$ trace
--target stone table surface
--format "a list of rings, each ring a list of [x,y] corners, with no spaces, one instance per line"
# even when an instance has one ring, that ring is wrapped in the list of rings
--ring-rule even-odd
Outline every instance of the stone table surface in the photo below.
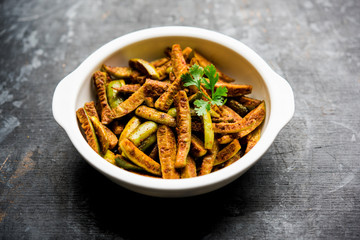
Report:
[[[202,1],[185,0],[181,1],[111,0],[92,1],[46,0],[1,0],[0,5],[0,208],[0,239],[299,239],[360,239],[360,233],[360,1],[301,0],[259,1],[240,0]],[[200,196],[181,199],[167,199],[148,197],[124,189],[111,182],[87,164],[73,146],[65,132],[53,119],[51,107],[53,92],[59,81],[72,71],[91,53],[110,40],[135,30],[164,25],[195,26],[217,31],[241,41],[257,52],[275,71],[288,80],[294,91],[296,108],[295,116],[280,133],[270,148],[257,164],[242,176],[222,189]]]

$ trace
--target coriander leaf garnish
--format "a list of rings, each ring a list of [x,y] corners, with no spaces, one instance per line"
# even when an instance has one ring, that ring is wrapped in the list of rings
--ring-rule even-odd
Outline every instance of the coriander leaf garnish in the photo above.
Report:
[[[214,92],[214,89],[215,85],[217,82],[219,78],[218,72],[217,74],[216,69],[214,66],[215,65],[209,65],[205,67],[204,72],[206,76],[207,76],[210,81],[205,86],[206,88],[211,90],[213,96]]]
[[[210,111],[210,106],[211,108],[210,102],[200,99],[194,101],[194,105],[198,107],[195,108],[195,112],[196,112],[198,116],[202,116],[206,114],[207,111]]]
[[[188,73],[182,75],[181,77],[184,82],[185,82],[184,86],[187,87],[193,85],[200,89],[202,76],[204,75],[204,71],[203,68],[202,68],[196,64],[191,66]]]
[[[211,105],[215,105],[220,106],[226,103],[225,97],[227,96],[227,87],[221,86],[215,89],[215,84],[218,82],[219,76],[214,65],[207,65],[204,69],[198,65],[194,63],[190,68],[188,73],[182,75],[181,78],[184,83],[185,88],[193,85],[197,87],[202,94],[207,100],[197,100],[193,103],[196,107],[195,110],[198,115],[202,116],[206,114],[206,111],[210,111]],[[211,91],[211,98],[206,94],[202,90],[201,86]],[[204,78],[204,73],[207,78]]]
[[[224,105],[225,104],[227,99],[224,100],[223,96],[227,96],[227,91],[228,91],[226,87],[222,86],[221,86],[217,88],[214,94],[212,94],[212,103],[217,105],[218,106]]]

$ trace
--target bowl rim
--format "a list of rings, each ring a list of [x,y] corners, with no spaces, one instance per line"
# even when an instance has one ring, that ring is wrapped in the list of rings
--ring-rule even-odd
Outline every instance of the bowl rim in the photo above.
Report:
[[[293,115],[295,110],[294,99],[292,90],[288,82],[274,72],[266,62],[254,51],[238,40],[214,31],[196,27],[174,26],[165,26],[139,30],[119,37],[107,43],[95,51],[88,57],[70,74],[60,81],[54,93],[53,104],[53,114],[55,119],[59,124],[67,133],[71,141],[80,154],[84,157],[87,162],[103,174],[109,177],[128,185],[135,186],[140,188],[164,191],[184,191],[197,189],[227,181],[238,177],[256,163],[268,149],[282,128],[289,122]],[[187,37],[201,39],[212,42],[227,47],[243,57],[250,63],[262,78],[269,93],[270,103],[271,107],[266,130],[262,132],[261,138],[254,148],[241,158],[243,160],[234,162],[232,165],[207,175],[186,179],[164,179],[152,178],[132,173],[113,165],[105,160],[91,149],[79,130],[75,112],[75,101],[79,90],[84,80],[80,81],[76,86],[72,81],[72,90],[68,89],[67,93],[76,98],[65,100],[64,105],[70,106],[66,114],[62,114],[66,110],[61,110],[58,102],[55,97],[61,95],[61,90],[69,87],[71,79],[83,77],[100,62],[122,48],[139,41],[162,37]],[[281,109],[277,104],[284,100],[284,98],[288,101],[287,105]],[[275,96],[280,87],[284,91],[283,96]],[[68,116],[70,119],[63,119]],[[282,117],[278,116],[282,113]]]

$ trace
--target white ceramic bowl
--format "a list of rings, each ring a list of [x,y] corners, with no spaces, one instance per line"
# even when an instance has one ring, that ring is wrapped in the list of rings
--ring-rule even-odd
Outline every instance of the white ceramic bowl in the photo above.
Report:
[[[277,74],[252,50],[237,40],[216,32],[192,27],[157,27],[138,31],[119,37],[104,45],[88,57],[77,69],[60,81],[54,93],[52,106],[54,117],[60,126],[65,130],[74,146],[90,165],[114,182],[126,188],[146,195],[162,197],[181,197],[198,195],[218,189],[239,177],[258,161],[270,146],[279,132],[294,115],[294,96],[289,83]],[[254,148],[238,161],[227,167],[211,174],[188,179],[170,180],[151,178],[131,173],[107,162],[91,149],[80,132],[76,116],[76,110],[88,101],[95,100],[94,88],[91,79],[93,72],[99,69],[102,63],[114,66],[127,66],[129,58],[140,58],[151,60],[162,57],[164,49],[177,42],[184,48],[188,46],[199,51],[213,62],[221,70],[235,79],[237,83],[253,85],[252,97],[266,100],[266,117],[262,130],[261,138]]]

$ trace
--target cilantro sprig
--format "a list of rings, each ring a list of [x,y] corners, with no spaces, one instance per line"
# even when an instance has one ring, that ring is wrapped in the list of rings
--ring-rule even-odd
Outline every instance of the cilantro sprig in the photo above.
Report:
[[[211,105],[215,105],[219,106],[223,105],[227,102],[225,98],[227,95],[227,88],[223,86],[217,87],[215,91],[215,84],[218,82],[219,76],[214,65],[209,65],[203,68],[196,64],[195,64],[190,67],[189,71],[181,76],[182,81],[184,81],[184,86],[187,87],[193,85],[197,87],[202,94],[207,100],[199,99],[193,102],[196,107],[195,110],[197,115],[201,116],[205,115],[207,111],[210,111]],[[211,98],[206,94],[202,90],[201,86],[211,91]],[[204,75],[207,77],[205,79]]]

